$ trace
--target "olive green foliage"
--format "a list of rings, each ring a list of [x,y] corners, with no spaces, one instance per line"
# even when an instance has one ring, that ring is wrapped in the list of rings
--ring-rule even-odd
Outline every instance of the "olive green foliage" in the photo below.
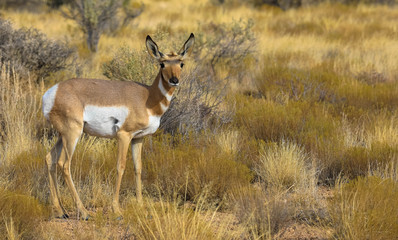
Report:
[[[348,183],[341,183],[336,186],[336,195],[331,201],[329,206],[333,224],[336,226],[336,237],[340,239],[395,239],[398,235],[398,224],[397,220],[398,212],[398,187],[397,182],[390,179],[383,179],[373,176],[368,177],[360,177]]]

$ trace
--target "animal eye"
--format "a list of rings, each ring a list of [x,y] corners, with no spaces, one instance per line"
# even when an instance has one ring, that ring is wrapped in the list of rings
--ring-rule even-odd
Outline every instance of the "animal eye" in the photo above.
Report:
[[[184,64],[185,63],[181,63],[180,65],[182,69],[184,65]]]
[[[164,63],[160,63],[161,68],[164,68],[165,67]]]

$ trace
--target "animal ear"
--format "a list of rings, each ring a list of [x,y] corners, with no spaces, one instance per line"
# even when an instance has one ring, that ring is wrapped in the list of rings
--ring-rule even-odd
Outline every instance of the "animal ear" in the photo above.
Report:
[[[183,59],[184,58],[189,55],[192,51],[193,48],[192,48],[194,44],[195,38],[193,33],[191,33],[188,39],[184,44],[180,51],[179,50],[179,55],[181,55]]]
[[[148,51],[151,56],[158,60],[162,57],[164,56],[159,50],[157,45],[152,39],[149,35],[146,38],[146,46]]]

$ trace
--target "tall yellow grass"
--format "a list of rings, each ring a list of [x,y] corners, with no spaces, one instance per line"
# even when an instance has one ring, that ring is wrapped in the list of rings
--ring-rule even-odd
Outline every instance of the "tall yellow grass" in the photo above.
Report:
[[[11,19],[16,27],[35,27],[51,38],[65,41],[79,52],[78,62],[82,65],[82,77],[103,78],[101,66],[112,58],[122,45],[142,52],[146,35],[156,35],[167,46],[174,46],[174,40],[193,31],[198,37],[198,44],[216,25],[233,23],[240,19],[254,21],[253,31],[257,39],[255,57],[252,61],[243,61],[242,67],[253,70],[241,79],[225,81],[221,85],[230,85],[225,103],[220,107],[233,113],[234,119],[227,126],[185,136],[159,133],[144,142],[144,180],[145,201],[142,206],[134,201],[133,165],[128,163],[121,191],[121,202],[125,212],[125,220],[115,221],[110,209],[116,173],[116,145],[115,141],[83,136],[77,146],[72,165],[72,174],[82,200],[93,216],[92,223],[72,222],[72,230],[49,220],[49,204],[46,167],[43,158],[58,138],[40,113],[41,95],[48,86],[33,84],[29,79],[21,79],[6,63],[2,63],[0,75],[0,209],[5,215],[0,217],[0,239],[36,238],[52,239],[61,233],[62,237],[106,239],[129,237],[140,239],[271,239],[279,232],[283,232],[292,224],[308,224],[323,229],[319,221],[323,221],[334,229],[334,236],[343,239],[393,239],[396,235],[397,214],[384,214],[396,211],[396,185],[398,177],[398,129],[397,125],[398,87],[397,8],[371,5],[347,6],[329,3],[284,11],[271,7],[254,8],[248,5],[216,5],[206,0],[189,0],[181,4],[178,0],[158,1],[144,0],[145,12],[129,25],[111,34],[101,36],[98,53],[91,54],[84,44],[84,36],[75,22],[63,19],[55,9],[36,14],[26,11],[0,10],[2,17]],[[73,218],[75,209],[73,200],[63,181],[59,179],[62,202]],[[338,182],[332,190],[335,196],[326,201],[321,195],[317,184],[333,185],[339,175],[351,180]],[[58,73],[48,81],[55,84],[71,73]],[[223,76],[225,69],[221,65],[219,75]],[[39,221],[40,228],[34,228]]]
[[[33,86],[33,82],[29,79],[25,80],[20,79],[18,75],[13,73],[14,71],[6,64],[1,64],[0,81],[0,112],[2,129],[0,133],[1,148],[0,151],[1,161],[5,163],[20,153],[29,150],[35,141],[35,126],[38,124],[37,119],[38,109],[40,109],[40,103],[39,96],[40,90]]]

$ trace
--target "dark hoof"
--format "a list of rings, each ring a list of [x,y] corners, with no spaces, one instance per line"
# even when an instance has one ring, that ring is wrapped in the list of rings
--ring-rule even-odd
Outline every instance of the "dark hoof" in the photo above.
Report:
[[[83,219],[81,220],[87,221],[92,217],[89,215],[85,217],[80,218]]]

